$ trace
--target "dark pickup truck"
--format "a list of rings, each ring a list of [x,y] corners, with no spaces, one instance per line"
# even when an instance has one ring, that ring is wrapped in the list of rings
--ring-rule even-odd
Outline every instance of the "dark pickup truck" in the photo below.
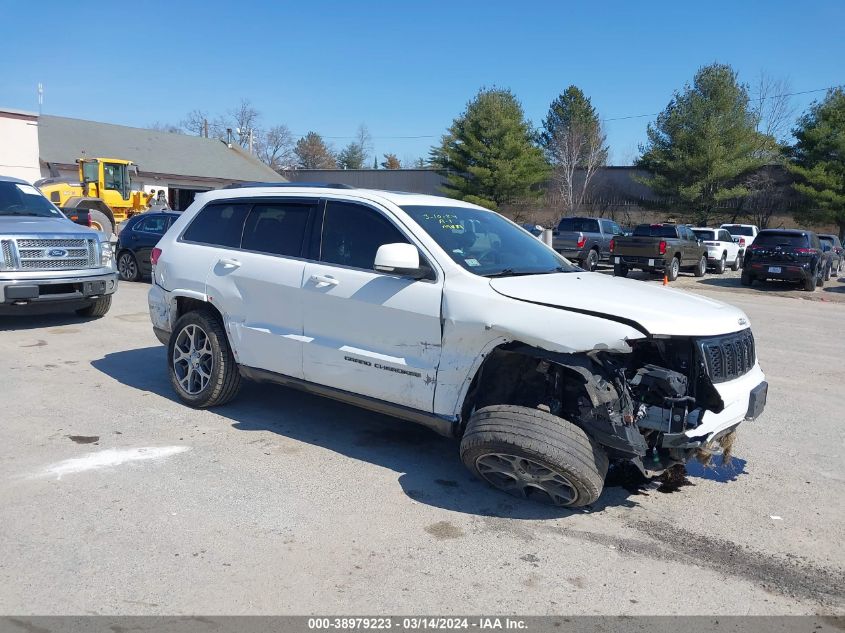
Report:
[[[806,291],[814,291],[817,286],[823,286],[825,277],[829,278],[831,246],[822,244],[814,232],[802,230],[766,229],[760,231],[746,251],[741,278],[742,285],[750,287],[755,280],[773,279],[799,282]]]
[[[610,255],[609,248],[611,240],[616,236],[621,236],[623,232],[619,225],[609,219],[584,217],[566,217],[561,220],[557,228],[553,233],[553,248],[565,257],[577,262],[579,266],[589,271],[594,271],[600,261],[607,261]]]
[[[615,237],[611,245],[611,252],[615,276],[626,276],[631,269],[638,269],[652,273],[656,272],[664,273],[671,282],[676,279],[681,269],[691,269],[696,277],[700,277],[705,274],[707,267],[707,249],[688,226],[664,223],[662,224],[641,224],[635,228],[632,235]]]

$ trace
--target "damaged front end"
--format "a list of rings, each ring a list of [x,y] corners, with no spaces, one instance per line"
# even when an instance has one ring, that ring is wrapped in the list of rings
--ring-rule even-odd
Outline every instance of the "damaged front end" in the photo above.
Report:
[[[653,475],[695,456],[706,458],[712,454],[730,450],[736,427],[746,417],[756,417],[765,402],[765,381],[759,385],[761,402],[755,404],[753,393],[747,415],[720,425],[715,431],[703,430],[706,417],[722,414],[726,405],[716,384],[742,376],[753,368],[756,362],[753,338],[749,329],[735,334],[705,338],[679,337],[651,337],[628,342],[632,350],[627,353],[599,350],[582,353],[558,353],[514,343],[497,348],[485,362],[468,398],[471,408],[507,403],[540,408],[575,423],[604,448],[611,459],[632,461],[645,473]]]

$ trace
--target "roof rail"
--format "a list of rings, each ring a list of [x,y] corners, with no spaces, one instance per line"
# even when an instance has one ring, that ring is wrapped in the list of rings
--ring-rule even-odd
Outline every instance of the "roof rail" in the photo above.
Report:
[[[348,184],[313,182],[246,182],[242,183],[233,183],[222,188],[225,189],[233,189],[262,187],[273,188],[297,187],[310,188],[345,189],[352,189],[356,188]]]

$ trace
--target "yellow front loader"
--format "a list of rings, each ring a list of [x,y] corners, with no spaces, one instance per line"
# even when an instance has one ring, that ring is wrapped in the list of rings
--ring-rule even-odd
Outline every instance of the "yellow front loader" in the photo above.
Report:
[[[35,185],[56,205],[68,210],[85,209],[89,211],[92,227],[110,234],[115,233],[117,224],[137,213],[148,208],[151,196],[141,191],[132,190],[131,173],[137,173],[137,168],[131,161],[107,158],[81,158],[76,161],[78,165],[79,183],[60,178],[48,178],[36,181]]]

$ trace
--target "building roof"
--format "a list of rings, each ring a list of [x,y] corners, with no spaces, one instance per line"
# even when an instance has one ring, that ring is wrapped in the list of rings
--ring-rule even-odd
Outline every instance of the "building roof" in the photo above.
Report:
[[[62,117],[43,115],[38,118],[40,160],[45,163],[72,164],[80,157],[104,157],[125,159],[135,163],[141,173],[217,179],[225,181],[286,181],[283,177],[251,155],[235,146],[230,148],[220,140]]]

